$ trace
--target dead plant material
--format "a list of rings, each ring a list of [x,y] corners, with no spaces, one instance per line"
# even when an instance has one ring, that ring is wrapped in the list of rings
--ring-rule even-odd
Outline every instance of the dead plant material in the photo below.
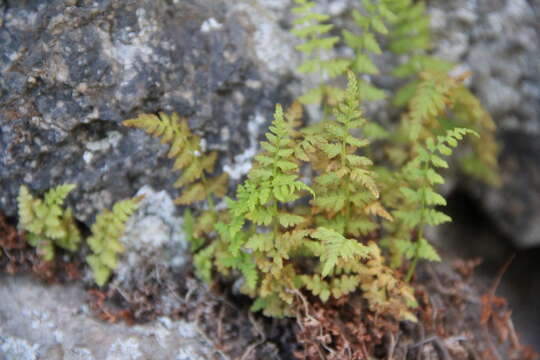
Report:
[[[324,304],[314,298],[310,303],[303,294],[298,294],[299,301],[297,317],[297,339],[302,349],[295,352],[295,357],[299,359],[317,360],[321,359],[332,360],[363,360],[371,359],[376,350],[376,347],[384,342],[388,342],[390,346],[396,346],[386,339],[393,339],[398,330],[398,325],[395,321],[379,316],[367,309],[362,299],[358,297],[344,297]]]
[[[507,270],[516,255],[513,255],[501,268],[490,289],[481,296],[481,308],[480,323],[484,328],[484,333],[488,336],[487,334],[494,333],[497,337],[499,344],[508,344],[507,349],[507,354],[510,359],[521,360],[533,360],[539,356],[529,347],[523,346],[520,342],[515,330],[511,316],[511,312],[505,299],[495,295],[497,289],[504,274]],[[489,338],[490,343],[493,344],[493,340]]]
[[[135,320],[132,313],[129,309],[117,310],[113,310],[106,305],[107,296],[105,292],[95,289],[87,291],[89,294],[94,297],[90,302],[90,305],[93,311],[95,311],[100,319],[109,323],[115,323],[121,321],[125,321],[129,325],[135,325]]]
[[[470,279],[473,274],[476,267],[482,264],[483,260],[480,258],[476,258],[467,260],[462,259],[458,259],[453,262],[453,266],[456,271],[466,280]]]
[[[31,270],[37,258],[33,249],[28,246],[24,238],[24,234],[20,232],[12,225],[8,222],[4,214],[0,213],[0,271],[4,271],[10,275]]]

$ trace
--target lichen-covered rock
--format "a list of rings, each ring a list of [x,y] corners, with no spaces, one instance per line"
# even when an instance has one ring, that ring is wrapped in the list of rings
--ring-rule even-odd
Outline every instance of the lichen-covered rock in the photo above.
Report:
[[[224,160],[234,165],[234,157],[249,145],[248,123],[257,115],[270,119],[276,102],[286,100],[287,66],[295,66],[286,59],[294,56],[289,45],[281,52],[278,44],[288,36],[263,8],[245,5],[234,6],[214,0],[182,1],[124,0],[32,1],[9,1],[3,12],[0,39],[2,50],[0,63],[0,208],[9,214],[14,214],[18,188],[23,182],[36,191],[42,191],[60,183],[77,183],[78,188],[69,199],[79,220],[89,221],[98,209],[109,206],[116,200],[130,196],[145,183],[161,187],[171,184],[174,177],[163,159],[164,148],[141,132],[124,129],[119,122],[140,112],[173,111],[190,118],[191,125],[203,133],[209,147],[223,149]]]
[[[90,312],[85,302],[87,295],[80,286],[44,286],[27,278],[1,277],[0,293],[0,360],[35,360],[39,359],[56,360],[134,360],[153,359],[158,360],[211,359],[214,353],[213,347],[199,333],[195,324],[182,321],[173,321],[166,316],[146,325],[129,326],[125,324],[110,324],[99,321]]]

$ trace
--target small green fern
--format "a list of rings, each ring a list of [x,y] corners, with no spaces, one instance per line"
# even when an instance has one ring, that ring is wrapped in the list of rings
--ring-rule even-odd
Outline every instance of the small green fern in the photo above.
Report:
[[[372,312],[399,320],[416,321],[414,291],[409,283],[420,259],[438,261],[439,256],[425,235],[425,227],[439,225],[451,219],[437,209],[447,202],[436,190],[445,181],[438,169],[449,166],[444,157],[451,155],[458,142],[468,134],[486,136],[488,146],[484,149],[473,139],[476,160],[486,165],[477,172],[489,172],[496,168],[496,150],[491,119],[474,96],[463,85],[464,76],[450,77],[449,72],[453,65],[427,55],[430,44],[429,21],[423,4],[409,0],[362,0],[363,9],[352,13],[356,28],[341,31],[342,40],[327,16],[313,12],[314,3],[307,0],[295,0],[293,33],[305,41],[297,47],[308,58],[299,69],[302,74],[321,74],[319,85],[300,98],[302,103],[322,103],[324,120],[308,127],[301,127],[302,107],[296,102],[285,114],[280,105],[276,106],[274,118],[246,180],[236,188],[235,200],[226,198],[226,209],[217,211],[213,201],[226,193],[226,180],[219,176],[209,180],[217,155],[202,153],[199,138],[191,133],[185,120],[165,115],[142,115],[123,124],[141,129],[172,145],[168,156],[176,159],[175,168],[183,171],[176,185],[185,189],[176,203],[186,205],[207,199],[208,207],[192,213],[189,209],[184,212],[184,229],[191,244],[196,274],[207,283],[218,275],[226,277],[240,276],[242,280],[241,290],[255,299],[252,308],[270,316],[293,316],[306,291],[326,303],[331,297],[339,299],[359,290]],[[394,69],[394,76],[405,79],[406,85],[396,93],[394,104],[406,109],[398,126],[388,129],[367,120],[362,113],[361,102],[381,99],[385,94],[370,83],[366,76],[380,73],[372,57],[382,52],[384,43],[408,60]],[[345,44],[352,48],[356,56],[350,59],[328,59],[326,51]],[[347,89],[337,88],[335,80],[347,73]],[[371,142],[379,140],[382,151],[373,152]],[[378,41],[381,36],[387,36],[387,42]]]
[[[117,258],[119,254],[125,251],[124,245],[119,241],[124,232],[126,222],[137,208],[143,197],[136,197],[136,198],[120,201],[114,204],[112,211],[105,209],[96,216],[95,222],[91,228],[92,235],[86,240],[93,254],[86,257],[86,261],[90,266],[92,270],[94,279],[98,286],[103,286],[109,278],[112,272],[117,266]]]
[[[428,138],[424,146],[417,146],[417,155],[403,168],[401,178],[406,183],[399,188],[401,195],[401,202],[400,209],[392,211],[394,216],[401,227],[399,231],[400,236],[394,237],[395,245],[393,249],[406,258],[413,259],[406,279],[410,281],[419,258],[434,261],[440,261],[440,258],[435,250],[424,237],[424,226],[437,226],[452,219],[434,207],[447,205],[443,196],[436,192],[435,187],[444,183],[443,177],[438,173],[437,168],[447,168],[448,164],[441,156],[451,156],[453,148],[458,145],[458,141],[468,134],[477,135],[473,130],[462,128],[456,128],[448,131],[444,135],[433,138]],[[415,239],[412,238],[412,234],[416,234]]]
[[[43,199],[35,198],[31,195],[27,187],[23,185],[20,187],[18,201],[20,226],[29,233],[27,235],[27,240],[29,244],[37,248],[39,254],[46,261],[50,261],[54,259],[55,245],[72,252],[76,251],[81,240],[81,236],[75,223],[70,209],[66,210],[62,208],[64,200],[67,196],[75,187],[75,185],[69,184],[58,186],[48,191],[45,195]]]

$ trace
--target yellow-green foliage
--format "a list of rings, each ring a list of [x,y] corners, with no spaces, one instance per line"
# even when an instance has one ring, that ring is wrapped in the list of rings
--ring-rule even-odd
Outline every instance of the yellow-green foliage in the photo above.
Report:
[[[372,58],[386,50],[393,52],[404,59],[396,68],[382,75],[390,75],[404,80],[403,86],[394,94],[393,104],[398,107],[407,107],[413,99],[424,101],[445,101],[444,107],[446,112],[438,117],[431,116],[428,123],[422,123],[420,118],[413,119],[410,129],[414,138],[423,126],[427,129],[461,127],[471,128],[479,134],[483,140],[470,139],[469,151],[462,151],[460,162],[465,172],[495,186],[500,183],[497,162],[498,148],[495,137],[495,125],[476,97],[461,83],[469,74],[462,74],[455,78],[448,74],[457,65],[428,54],[432,47],[429,18],[424,2],[409,0],[360,0],[361,9],[350,12],[355,26],[350,29],[335,29],[333,25],[327,23],[331,20],[327,15],[312,13],[313,3],[304,0],[296,2],[299,6],[292,11],[299,17],[292,32],[304,41],[298,48],[312,57],[300,67],[300,72],[323,72],[326,64],[331,64],[336,71],[325,71],[332,76],[321,77],[319,85],[300,98],[305,103],[322,103],[326,109],[336,104],[345,92],[328,81],[343,74],[348,69],[358,75],[376,76],[382,73]],[[363,101],[377,100],[386,97],[384,93],[363,76],[359,82],[359,87]],[[346,59],[328,59],[327,51],[344,44],[354,51],[354,57]],[[366,136],[371,139],[387,138],[388,134],[375,124],[371,122],[365,130]],[[401,137],[393,137],[388,146],[388,150],[396,155],[403,151]],[[331,30],[342,35],[327,36]],[[387,41],[378,41],[383,37]]]
[[[61,185],[49,190],[45,195],[43,199],[33,197],[26,186],[21,186],[18,199],[20,227],[27,231],[27,241],[33,246],[37,248],[38,252],[43,259],[47,261],[53,260],[56,246],[72,252],[77,250],[81,237],[78,229],[74,221],[72,213],[70,209],[64,210],[62,206],[64,201],[67,196],[76,186],[71,184],[65,185]]]
[[[362,5],[364,12],[353,10],[352,15],[354,22],[357,26],[357,29],[350,30],[344,29],[342,32],[344,42],[354,51],[354,59],[352,59],[351,68],[356,74],[377,75],[380,71],[371,58],[371,54],[378,55],[383,53],[376,35],[387,35],[389,32],[386,23],[396,21],[397,17],[390,9],[389,4],[393,2],[390,0],[375,1],[371,0],[363,0]],[[370,101],[379,100],[385,97],[385,93],[373,85],[364,80],[359,80],[359,86],[360,94],[363,101]]]
[[[86,257],[86,261],[90,266],[92,270],[94,279],[98,286],[103,286],[109,278],[112,272],[117,266],[118,254],[124,252],[124,245],[119,241],[124,232],[126,223],[129,218],[136,209],[142,197],[120,201],[114,204],[112,211],[106,209],[99,213],[96,217],[95,223],[91,226],[91,235],[87,240],[89,246],[93,254]]]
[[[217,157],[217,152],[207,152],[202,149],[200,137],[192,133],[185,118],[181,118],[176,114],[169,115],[162,113],[158,115],[148,114],[141,114],[137,118],[124,121],[124,125],[140,129],[160,139],[162,143],[170,144],[169,157],[175,160],[172,170],[182,170],[181,174],[174,186],[183,188],[182,194],[174,201],[179,205],[189,205],[206,200],[209,208],[194,218],[190,210],[186,209],[184,213],[184,228],[193,251],[197,252],[194,257],[195,271],[200,278],[210,281],[212,265],[211,260],[219,250],[215,237],[214,227],[221,213],[215,209],[215,201],[223,198],[228,188],[228,175],[224,172],[212,178],[208,177],[214,172],[214,167]]]
[[[439,225],[451,219],[438,209],[447,203],[436,188],[445,181],[438,169],[449,167],[443,156],[449,156],[466,134],[485,136],[488,145],[484,150],[477,140],[473,140],[476,158],[483,163],[482,176],[496,168],[496,147],[493,134],[493,123],[478,101],[463,84],[465,76],[449,76],[450,64],[425,55],[430,46],[429,25],[423,4],[406,0],[362,0],[363,10],[351,13],[358,28],[341,32],[343,40],[328,22],[330,17],[312,12],[315,3],[305,0],[296,0],[294,33],[305,41],[297,48],[309,58],[300,68],[300,72],[321,74],[321,84],[300,99],[303,103],[323,102],[324,121],[301,129],[302,108],[297,102],[286,112],[277,104],[272,123],[246,180],[237,186],[235,199],[226,199],[226,209],[218,212],[213,204],[214,198],[224,195],[225,187],[216,192],[205,176],[212,173],[215,159],[201,152],[199,141],[177,117],[145,115],[124,124],[140,128],[172,145],[169,156],[177,158],[177,169],[184,169],[179,186],[190,185],[185,192],[198,195],[185,197],[177,203],[186,204],[206,199],[209,207],[201,213],[184,212],[184,229],[192,245],[196,274],[208,283],[217,274],[227,277],[238,276],[242,278],[241,291],[255,299],[252,308],[270,316],[294,315],[303,293],[310,293],[324,302],[358,291],[376,314],[415,322],[413,287],[409,284],[419,259],[439,261],[440,257],[425,235],[425,227]],[[386,36],[390,50],[407,55],[408,61],[394,70],[394,75],[410,81],[394,97],[395,104],[405,109],[398,127],[386,129],[367,121],[361,109],[361,102],[380,99],[385,95],[365,78],[380,73],[371,57],[382,52],[379,36]],[[355,54],[352,59],[328,59],[326,52],[339,44],[351,46]],[[347,89],[339,89],[333,79],[347,72]],[[372,156],[371,141],[382,140],[376,157]]]
[[[318,103],[324,98],[330,103],[334,103],[339,100],[343,92],[338,88],[322,82],[336,77],[344,73],[350,65],[350,60],[344,59],[324,59],[325,51],[331,49],[339,42],[340,38],[336,36],[330,36],[329,33],[333,29],[333,25],[324,23],[329,20],[329,16],[313,12],[314,2],[306,0],[295,0],[296,6],[292,11],[297,17],[294,21],[295,28],[291,32],[305,41],[296,48],[308,57],[303,63],[298,70],[302,73],[310,74],[315,73],[320,75],[321,84],[311,90],[299,99],[304,103]]]
[[[227,276],[236,271],[245,279],[241,290],[256,299],[253,308],[271,316],[293,315],[297,293],[308,290],[325,302],[331,297],[339,298],[360,288],[373,311],[400,319],[416,320],[411,308],[415,306],[412,288],[403,282],[394,270],[385,265],[379,247],[366,236],[378,228],[377,217],[391,221],[392,217],[378,201],[379,192],[369,158],[357,153],[370,143],[352,133],[366,124],[359,107],[359,81],[350,73],[348,87],[343,98],[334,108],[334,116],[321,126],[299,132],[291,127],[297,123],[301,112],[294,108],[284,114],[279,104],[265,141],[261,143],[262,153],[257,156],[245,182],[237,187],[236,200],[228,200],[228,212],[216,226],[219,236],[195,255],[194,260],[198,274],[206,281],[211,280],[213,268]],[[300,166],[302,162],[311,164],[313,173],[313,188],[300,181]],[[190,213],[186,223],[194,224]],[[310,198],[310,206],[303,205]],[[189,232],[193,225],[184,228]]]
[[[412,277],[418,259],[425,259],[435,261],[441,261],[436,251],[424,237],[424,229],[426,225],[437,226],[452,219],[434,207],[439,206],[446,206],[446,201],[443,196],[436,192],[435,186],[445,183],[437,168],[447,168],[448,164],[441,156],[450,156],[453,148],[458,145],[458,141],[468,134],[478,135],[473,131],[463,128],[456,128],[447,131],[445,135],[428,138],[425,145],[419,145],[416,149],[417,155],[403,167],[401,177],[404,181],[404,185],[398,188],[401,194],[401,202],[398,209],[393,212],[399,226],[403,228],[398,230],[401,235],[393,238],[394,244],[393,250],[398,252],[399,256],[414,260],[408,272],[407,280]],[[412,239],[412,234],[416,234],[416,238]]]
[[[208,174],[212,173],[217,157],[217,152],[204,153],[201,147],[200,137],[192,133],[185,118],[180,118],[176,113],[171,116],[164,113],[158,115],[150,114],[141,114],[137,118],[124,121],[125,126],[141,129],[157,138],[164,144],[170,144],[169,157],[175,160],[173,170],[182,170],[181,174],[173,186],[180,188],[184,188],[182,194],[174,201],[178,204],[187,205],[207,199],[213,205],[213,196],[223,197],[227,189],[228,179],[226,172],[212,179],[207,178]]]

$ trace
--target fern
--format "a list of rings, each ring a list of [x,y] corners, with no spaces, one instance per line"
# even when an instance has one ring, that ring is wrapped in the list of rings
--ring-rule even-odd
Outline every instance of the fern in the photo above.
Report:
[[[364,129],[366,122],[359,107],[360,99],[360,93],[358,79],[349,71],[348,76],[349,81],[344,100],[334,107],[335,120],[326,122],[320,130],[320,140],[311,151],[318,149],[317,155],[310,159],[313,167],[321,173],[314,180],[314,190],[317,195],[313,201],[314,211],[323,215],[317,218],[318,223],[344,233],[351,236],[367,235],[377,227],[369,215],[378,215],[391,220],[391,216],[378,203],[379,191],[371,167],[373,162],[368,157],[357,154],[358,150],[365,148],[369,145],[369,141],[353,135],[353,131]]]
[[[182,170],[182,173],[173,186],[184,189],[182,193],[175,201],[179,205],[187,205],[206,200],[212,209],[214,205],[214,197],[220,198],[224,196],[227,189],[228,179],[227,174],[223,173],[215,178],[209,179],[207,175],[212,174],[217,156],[217,152],[203,154],[199,137],[191,132],[186,119],[180,119],[176,113],[171,116],[162,113],[158,115],[150,114],[141,114],[137,118],[124,121],[125,126],[138,128],[160,139],[162,143],[170,144],[170,149],[167,156],[174,159],[173,171]]]
[[[138,204],[142,199],[142,197],[138,197],[115,203],[111,211],[106,209],[97,215],[95,222],[90,229],[92,233],[87,242],[93,254],[86,257],[86,261],[90,266],[92,270],[94,279],[98,286],[103,286],[109,278],[113,270],[117,267],[118,255],[126,250],[120,240],[124,232],[126,222],[137,208]]]
[[[443,156],[450,156],[460,140],[467,134],[477,135],[474,131],[464,128],[455,128],[436,138],[428,138],[425,145],[417,147],[417,154],[403,169],[401,175],[406,184],[399,188],[401,195],[401,202],[400,209],[393,211],[393,215],[402,228],[398,236],[393,239],[395,243],[393,249],[408,259],[413,259],[406,279],[410,281],[419,258],[434,261],[441,261],[434,249],[424,237],[424,229],[426,225],[436,226],[452,220],[435,207],[446,206],[446,201],[443,196],[436,192],[435,187],[445,182],[437,169],[448,167],[448,163],[444,160]],[[411,234],[417,234],[413,240]]]
[[[28,232],[27,237],[29,244],[37,248],[39,254],[46,261],[50,261],[54,259],[55,245],[72,252],[76,251],[81,240],[81,235],[74,221],[72,213],[70,209],[66,210],[62,208],[64,200],[67,196],[75,187],[75,185],[69,184],[58,186],[48,191],[45,195],[43,199],[35,198],[31,195],[27,187],[23,185],[20,187],[18,201],[20,226]]]
[[[298,179],[298,164],[293,156],[294,152],[291,127],[285,119],[282,108],[278,105],[275,112],[274,119],[266,135],[267,141],[260,144],[264,151],[258,155],[245,183],[238,188],[236,201],[229,200],[231,220],[228,224],[220,226],[220,234],[227,245],[229,255],[225,261],[225,267],[235,269],[241,272],[245,280],[244,291],[253,296],[259,297],[261,301],[275,303],[271,310],[265,307],[265,314],[280,316],[287,313],[285,304],[278,306],[273,295],[277,295],[281,302],[291,304],[293,300],[289,293],[294,289],[295,268],[284,264],[298,248],[308,233],[300,227],[305,220],[303,216],[289,212],[286,205],[313,191]],[[250,231],[243,231],[246,221]]]
[[[407,55],[407,60],[393,70],[393,74],[398,77],[408,79],[407,84],[397,91],[393,103],[398,106],[404,106],[410,103],[411,99],[419,94],[419,88],[423,87],[426,94],[430,91],[422,74],[431,73],[445,74],[440,76],[439,84],[451,84],[452,89],[445,94],[445,101],[450,105],[448,119],[454,127],[465,127],[475,130],[482,139],[481,143],[477,140],[472,140],[473,151],[462,159],[462,169],[467,173],[491,185],[500,185],[498,173],[497,158],[499,150],[495,138],[495,126],[489,115],[474,95],[461,82],[469,74],[465,74],[460,78],[452,78],[447,74],[455,67],[454,63],[437,58],[427,54],[431,47],[429,19],[423,2],[414,2],[410,0],[398,0],[388,5],[396,16],[390,35],[389,49],[399,55]],[[441,89],[437,89],[436,94],[442,94]]]

